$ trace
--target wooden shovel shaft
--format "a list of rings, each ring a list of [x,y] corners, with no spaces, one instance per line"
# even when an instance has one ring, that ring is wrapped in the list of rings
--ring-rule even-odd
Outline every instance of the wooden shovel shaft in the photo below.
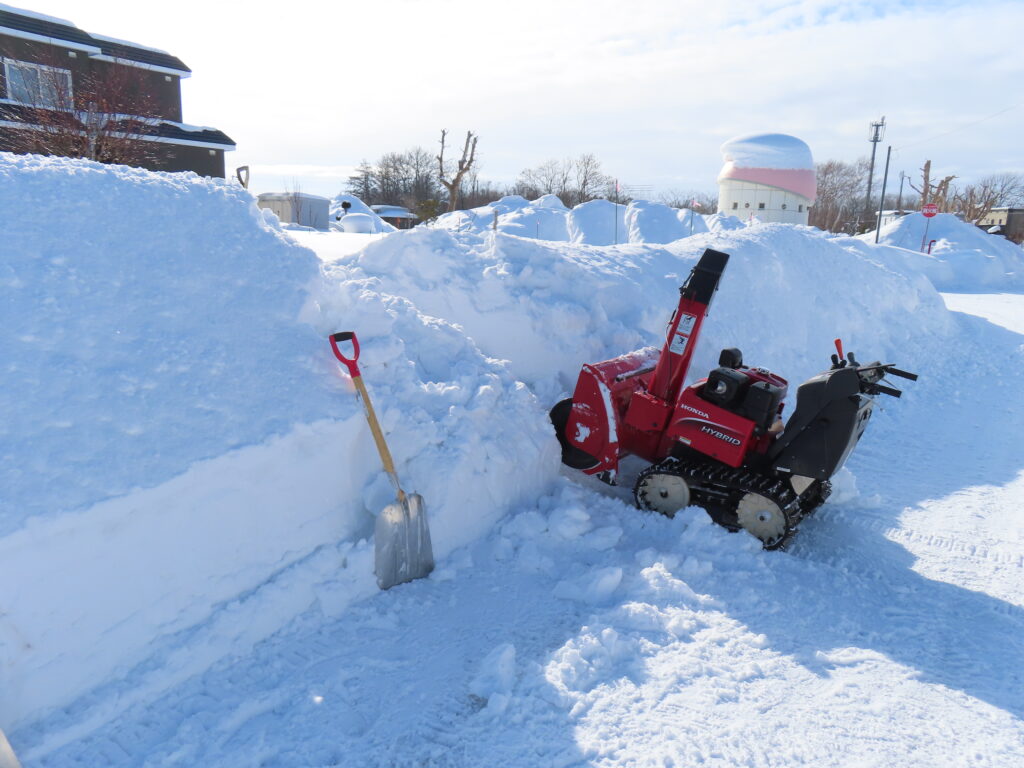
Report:
[[[374,410],[367,389],[360,374],[352,377],[363,404],[374,440],[378,449],[384,468],[395,487],[399,502],[404,504],[406,501],[405,494],[400,485],[392,458]]]

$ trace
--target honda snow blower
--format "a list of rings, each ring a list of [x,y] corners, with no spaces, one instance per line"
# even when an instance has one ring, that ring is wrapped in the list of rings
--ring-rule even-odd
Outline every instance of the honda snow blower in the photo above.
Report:
[[[916,381],[917,376],[880,361],[861,366],[850,352],[845,358],[838,338],[831,368],[799,385],[795,411],[784,426],[781,418],[788,381],[764,369],[745,367],[739,349],[722,349],[718,366],[704,379],[683,387],[705,316],[730,256],[707,249],[681,288],[679,304],[669,323],[666,342],[660,353],[641,351],[583,367],[572,398],[561,401],[549,412],[562,448],[562,463],[615,485],[620,459],[633,454],[651,464],[640,473],[633,490],[637,506],[670,516],[691,504],[703,507],[716,522],[731,530],[745,530],[762,541],[766,550],[783,547],[802,520],[824,502],[830,492],[830,478],[843,465],[866,428],[877,395],[901,396],[901,391],[881,383],[887,374]]]

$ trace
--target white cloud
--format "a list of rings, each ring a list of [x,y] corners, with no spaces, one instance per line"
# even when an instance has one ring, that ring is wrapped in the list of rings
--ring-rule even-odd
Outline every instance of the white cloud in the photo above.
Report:
[[[1018,38],[1024,23],[1024,4],[1017,2],[827,2],[823,0],[739,0],[729,3],[668,0],[527,0],[503,5],[454,0],[345,3],[310,2],[268,12],[237,12],[234,6],[180,0],[175,14],[148,17],[124,0],[49,0],[40,11],[70,18],[83,28],[168,49],[194,68],[194,77],[184,82],[185,120],[218,126],[239,142],[238,157],[256,165],[288,167],[280,174],[327,181],[331,168],[346,168],[386,152],[420,145],[434,150],[440,129],[479,131],[484,175],[508,180],[522,168],[550,158],[595,151],[610,172],[636,183],[712,186],[721,161],[717,147],[733,135],[761,129],[791,132],[808,141],[817,158],[853,159],[868,152],[867,122],[885,114],[890,125],[888,139],[897,147],[944,133],[897,156],[909,172],[926,158],[981,175],[998,170],[1024,170],[1024,158],[1017,144],[1024,110],[1011,111],[969,129],[955,129],[1008,106],[1024,73]]]

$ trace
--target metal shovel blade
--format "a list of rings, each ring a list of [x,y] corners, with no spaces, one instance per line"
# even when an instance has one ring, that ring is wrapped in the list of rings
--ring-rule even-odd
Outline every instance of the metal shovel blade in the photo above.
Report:
[[[404,500],[387,506],[377,517],[375,531],[375,573],[379,587],[385,590],[397,585],[427,576],[434,568],[434,562],[424,500],[420,494],[407,494]]]

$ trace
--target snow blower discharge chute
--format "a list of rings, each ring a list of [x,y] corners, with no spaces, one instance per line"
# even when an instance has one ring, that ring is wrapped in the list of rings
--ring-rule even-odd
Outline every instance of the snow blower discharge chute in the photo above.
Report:
[[[866,428],[877,394],[899,397],[902,392],[881,382],[887,374],[916,381],[917,376],[880,361],[861,366],[851,353],[845,356],[838,338],[831,368],[799,385],[795,411],[784,426],[781,418],[788,385],[785,379],[762,368],[745,367],[739,349],[722,349],[718,365],[705,379],[683,386],[708,308],[730,256],[708,248],[685,281],[660,355],[646,349],[582,368],[572,397],[556,404],[550,413],[562,450],[562,463],[615,484],[621,459],[632,454],[651,464],[638,475],[634,488],[636,506],[670,516],[691,504],[703,507],[715,521],[731,530],[745,530],[761,540],[767,549],[779,549],[790,539],[800,521],[823,503],[830,493],[830,478],[842,466]]]

